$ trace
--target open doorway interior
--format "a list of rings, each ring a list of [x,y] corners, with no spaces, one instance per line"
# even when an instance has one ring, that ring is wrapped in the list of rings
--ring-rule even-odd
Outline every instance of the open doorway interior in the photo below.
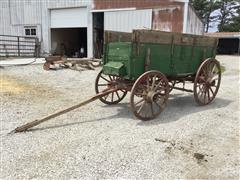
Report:
[[[87,57],[87,28],[55,28],[51,29],[51,50],[53,55],[57,55],[69,57]]]
[[[96,12],[98,13],[93,13],[93,53],[95,58],[102,58],[103,54],[104,37],[104,13],[102,12]]]
[[[218,51],[219,54],[239,54],[240,52],[240,38],[219,38]]]

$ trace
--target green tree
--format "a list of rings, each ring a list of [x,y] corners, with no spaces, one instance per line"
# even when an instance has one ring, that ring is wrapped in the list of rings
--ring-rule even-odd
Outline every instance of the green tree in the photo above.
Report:
[[[240,9],[238,9],[236,13],[232,19],[232,21],[228,24],[223,25],[222,27],[222,31],[229,32],[240,32]]]
[[[219,21],[218,30],[219,32],[226,31],[239,31],[239,16],[240,12],[239,7],[240,9],[239,0],[219,0],[218,2],[217,0],[218,11],[217,20]],[[238,30],[237,28],[238,26]]]
[[[205,30],[207,33],[210,27],[211,22],[213,22],[216,18],[216,16],[213,16],[212,13],[219,7],[219,3],[218,3],[214,0],[190,0],[191,5],[193,6],[199,16],[202,20],[204,24]]]

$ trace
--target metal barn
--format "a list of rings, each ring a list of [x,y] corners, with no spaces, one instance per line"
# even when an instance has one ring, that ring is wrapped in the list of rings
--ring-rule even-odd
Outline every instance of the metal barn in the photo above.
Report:
[[[38,37],[41,47],[41,54],[65,55],[71,57],[101,57],[104,38],[103,35],[104,30],[109,30],[125,32],[130,32],[134,29],[149,29],[165,31],[180,32],[194,34],[203,34],[203,24],[189,3],[189,0],[138,0],[139,1],[131,0],[61,0],[0,0],[0,35],[13,35],[34,37]]]

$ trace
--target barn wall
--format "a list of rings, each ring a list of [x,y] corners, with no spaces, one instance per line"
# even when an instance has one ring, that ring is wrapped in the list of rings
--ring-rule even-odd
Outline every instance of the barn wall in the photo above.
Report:
[[[200,19],[196,14],[196,13],[192,7],[190,6],[188,6],[188,10],[187,23],[186,33],[192,34],[203,35],[204,31],[204,28],[203,23]]]
[[[182,3],[180,2],[174,2],[171,0],[93,0],[93,4],[92,8],[100,10],[101,9],[114,9],[125,8],[129,8],[134,7],[138,9],[142,9],[146,8],[147,9],[155,7],[160,7],[168,5],[178,5]]]
[[[104,12],[104,30],[118,31],[123,32],[132,32],[133,29],[151,29],[152,23],[152,9],[146,9],[142,10],[130,10],[118,11]]]
[[[154,0],[147,0],[149,1],[141,0],[136,1],[122,0],[114,0],[108,1],[98,0],[94,0],[93,2],[93,6],[92,8],[96,10],[117,9],[132,8],[136,8],[137,10],[142,9],[153,9],[152,18],[152,25],[151,29],[156,30],[166,31],[181,32],[183,31],[184,13],[184,6],[185,2],[189,2],[184,0],[177,2],[175,2],[171,0],[158,1]]]
[[[1,0],[0,3],[0,34],[9,35],[17,35],[24,36],[24,26],[37,26],[37,35],[39,39],[42,42],[41,47],[42,51],[48,53],[50,49],[50,9],[61,8],[66,8],[79,7],[88,6],[91,4],[91,0],[86,0],[88,1],[82,0]],[[89,42],[92,39],[91,14],[89,10],[88,19],[91,22],[88,22],[89,26],[88,30]]]

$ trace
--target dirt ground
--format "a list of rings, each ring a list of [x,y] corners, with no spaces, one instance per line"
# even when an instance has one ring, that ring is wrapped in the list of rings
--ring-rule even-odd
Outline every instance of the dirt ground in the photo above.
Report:
[[[86,106],[63,115],[40,125],[25,133],[7,134],[18,126],[56,111],[73,105],[95,94],[94,89],[94,81],[100,69],[84,71],[82,72],[70,70],[44,71],[41,64],[36,65],[7,67],[0,70],[1,124],[1,168],[0,179],[107,179],[114,179],[118,178],[125,179],[177,179],[181,178],[186,179],[239,179],[240,165],[239,112],[240,56],[218,56],[217,58],[226,69],[222,76],[221,86],[215,101],[209,105],[200,107],[194,101],[193,94],[174,90],[171,94],[168,105],[162,114],[153,121],[143,122],[134,117],[129,106],[129,95],[119,104],[111,106],[104,105],[99,100]],[[188,87],[193,88],[190,83]]]

